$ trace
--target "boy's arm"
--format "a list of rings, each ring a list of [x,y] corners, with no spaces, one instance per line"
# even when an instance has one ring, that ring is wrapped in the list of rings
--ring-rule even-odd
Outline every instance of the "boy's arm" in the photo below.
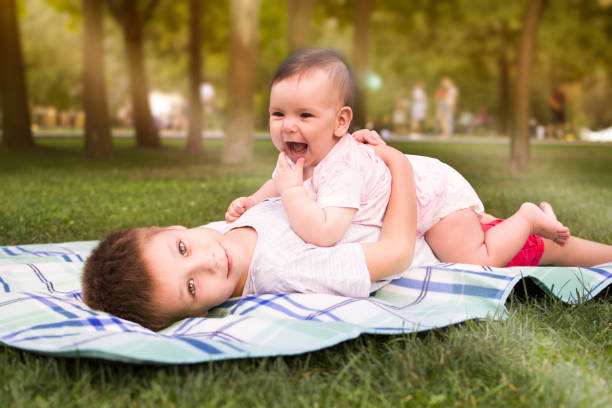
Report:
[[[322,207],[309,197],[303,185],[303,159],[299,159],[293,169],[289,166],[284,151],[279,154],[279,163],[274,181],[282,199],[283,206],[288,216],[291,225],[294,230],[305,242],[320,246],[332,246],[340,240],[350,225],[357,210],[353,208],[341,207]]]
[[[274,197],[279,195],[275,188],[273,180],[269,178],[258,190],[248,197],[239,197],[233,200],[228,207],[225,216],[226,222],[232,222],[239,218],[244,212],[266,198]]]
[[[384,219],[379,240],[374,243],[362,243],[368,269],[370,273],[371,281],[376,281],[390,275],[401,272],[409,267],[413,259],[416,236],[416,191],[412,167],[408,159],[400,151],[383,144],[375,146],[376,154],[384,161],[389,168],[392,176],[391,193]]]

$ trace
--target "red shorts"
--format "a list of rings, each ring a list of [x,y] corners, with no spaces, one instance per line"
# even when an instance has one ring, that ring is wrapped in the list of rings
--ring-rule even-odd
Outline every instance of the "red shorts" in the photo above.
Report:
[[[534,235],[530,235],[522,248],[510,262],[505,267],[516,266],[538,266],[544,251],[544,241],[540,236]],[[483,232],[485,232],[492,227],[504,221],[503,219],[497,219],[489,223],[481,224]]]

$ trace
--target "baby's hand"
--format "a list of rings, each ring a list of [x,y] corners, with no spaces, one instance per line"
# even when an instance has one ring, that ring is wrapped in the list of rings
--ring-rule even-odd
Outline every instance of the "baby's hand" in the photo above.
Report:
[[[352,134],[353,137],[357,142],[374,146],[381,144],[386,144],[382,138],[376,131],[372,130],[364,129],[360,129]]]
[[[232,222],[236,220],[247,210],[255,205],[255,201],[248,197],[239,197],[232,201],[227,210],[225,216],[226,222]]]
[[[282,195],[285,190],[295,187],[299,187],[303,185],[303,171],[304,159],[302,158],[298,159],[293,170],[290,166],[287,160],[286,153],[281,151],[278,158],[278,163],[274,178],[274,183],[278,194]]]

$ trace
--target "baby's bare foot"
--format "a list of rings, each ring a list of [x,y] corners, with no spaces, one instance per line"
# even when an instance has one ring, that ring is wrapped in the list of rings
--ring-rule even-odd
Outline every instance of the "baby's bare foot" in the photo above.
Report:
[[[562,246],[566,243],[570,236],[570,232],[568,228],[558,221],[551,205],[546,202],[544,202],[538,207],[531,203],[526,203],[521,206],[521,211],[525,211],[530,218],[532,226],[533,233],[542,237],[549,239]]]
[[[557,220],[556,214],[555,213],[551,205],[548,202],[542,201],[539,206],[540,208],[546,215],[555,220]]]
[[[551,205],[547,202],[541,202],[539,206],[544,214],[548,217],[558,222],[556,215]],[[562,246],[566,243],[570,236],[570,232],[568,228],[559,223],[562,227],[562,230],[559,231],[561,236],[556,239],[553,239],[553,241]]]

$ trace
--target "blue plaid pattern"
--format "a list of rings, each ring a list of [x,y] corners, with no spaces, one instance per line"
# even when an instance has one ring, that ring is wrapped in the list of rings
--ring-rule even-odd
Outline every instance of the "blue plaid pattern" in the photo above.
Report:
[[[81,356],[136,363],[177,364],[236,358],[299,354],[330,346],[365,333],[394,334],[429,330],[469,320],[486,318],[503,319],[506,315],[504,304],[511,291],[523,277],[531,276],[542,289],[568,302],[578,302],[590,299],[612,283],[612,263],[593,268],[528,267],[498,268],[458,264],[441,264],[413,269],[366,298],[349,298],[323,294],[268,294],[231,299],[210,312],[208,318],[191,318],[183,320],[160,332],[153,332],[137,324],[88,308],[81,300],[80,275],[84,261],[97,241],[0,247],[0,342],[11,347],[50,355],[72,357]]]

